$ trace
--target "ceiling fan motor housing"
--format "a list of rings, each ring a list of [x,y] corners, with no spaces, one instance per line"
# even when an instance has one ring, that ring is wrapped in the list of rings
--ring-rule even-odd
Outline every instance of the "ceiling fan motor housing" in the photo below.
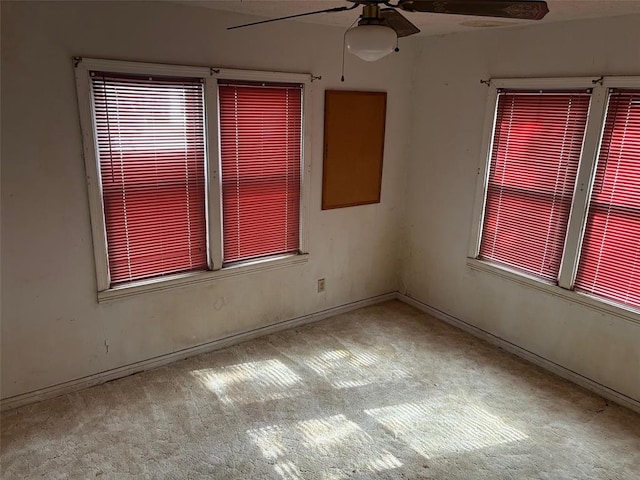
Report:
[[[380,9],[379,5],[375,4],[367,4],[363,6],[363,10],[360,21],[359,20],[358,25],[379,25],[383,23],[383,19],[380,13]]]

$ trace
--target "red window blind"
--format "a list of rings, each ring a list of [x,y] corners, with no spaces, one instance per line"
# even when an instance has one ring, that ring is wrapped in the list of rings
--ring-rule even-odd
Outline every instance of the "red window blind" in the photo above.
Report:
[[[610,95],[586,226],[575,286],[579,290],[632,306],[640,307],[640,90],[613,90]]]
[[[203,84],[197,79],[179,79],[126,76],[92,72],[92,81],[95,123],[106,230],[110,281],[114,284],[178,272],[207,268],[205,204]]]
[[[585,129],[590,97],[589,92],[526,92],[504,91],[499,94],[491,157],[479,258],[511,267],[548,280],[557,280]]]
[[[223,233],[223,262],[226,263],[264,256],[299,251],[300,187],[302,90],[300,85],[255,84],[227,83],[219,85],[219,106],[222,177]]]

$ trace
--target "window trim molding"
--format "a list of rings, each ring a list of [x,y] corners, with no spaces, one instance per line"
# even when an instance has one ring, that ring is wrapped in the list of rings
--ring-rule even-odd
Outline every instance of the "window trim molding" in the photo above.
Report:
[[[93,62],[87,62],[83,61],[75,65],[75,73],[83,148],[83,153],[88,191],[94,256],[96,270],[97,290],[103,291],[109,288],[109,272],[106,239],[106,230],[102,194],[102,186],[98,169],[97,142],[94,126],[92,102],[92,91],[90,81],[90,70],[100,66],[93,67]]]
[[[608,89],[596,84],[592,92],[582,147],[566,232],[561,263],[558,275],[558,285],[565,289],[570,290],[573,286],[577,271],[583,236],[586,224],[590,198],[592,189],[592,179],[595,172],[601,140],[602,127],[607,108]]]
[[[310,73],[295,73],[149,63],[90,58],[73,57],[88,195],[96,276],[97,298],[99,302],[154,291],[224,278],[235,275],[304,263],[308,261],[309,198],[311,185],[310,176],[311,171],[310,152],[311,132],[308,124],[311,120],[312,79]],[[90,72],[95,70],[119,73],[177,76],[201,78],[204,83],[206,158],[206,207],[208,263],[209,270],[162,276],[116,286],[110,286],[105,219],[93,116],[93,103]],[[291,255],[276,255],[222,267],[222,214],[219,142],[218,94],[217,83],[218,79],[295,83],[303,84],[302,99],[302,137],[300,193],[300,253]]]
[[[179,273],[162,277],[156,277],[142,281],[129,283],[98,292],[98,303],[159,291],[204,283],[226,278],[293,266],[308,263],[309,254],[287,254],[247,261],[216,270]]]
[[[204,90],[205,115],[206,161],[205,170],[207,190],[206,206],[207,232],[207,242],[209,262],[209,268],[212,272],[222,268],[222,215],[221,184],[218,131],[219,131],[217,82],[205,81]],[[211,116],[209,112],[215,112]]]
[[[491,158],[494,133],[497,113],[498,87],[493,85],[492,80],[486,103],[481,152],[481,159],[478,165],[477,172],[476,189],[472,219],[472,228],[470,236],[470,242],[467,256],[474,259],[479,255],[480,245],[482,234],[482,227],[485,211],[489,172],[489,162]]]
[[[471,230],[467,258],[467,266],[472,269],[484,271],[590,307],[640,324],[640,309],[621,304],[573,290],[587,218],[590,199],[607,109],[610,88],[640,88],[640,76],[604,76],[599,78],[590,77],[503,78],[489,80],[489,91],[486,105],[481,152],[477,170],[476,189],[473,208]],[[573,196],[557,285],[524,273],[478,259],[485,209],[489,172],[497,110],[497,104],[499,89],[565,90],[588,88],[592,90],[592,94]]]

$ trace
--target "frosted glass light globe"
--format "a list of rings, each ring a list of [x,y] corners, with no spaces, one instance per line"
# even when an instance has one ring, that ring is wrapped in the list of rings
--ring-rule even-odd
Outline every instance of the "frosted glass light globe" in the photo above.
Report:
[[[375,61],[387,55],[393,51],[397,42],[397,36],[394,30],[388,27],[379,25],[360,25],[349,30],[346,34],[347,49],[351,53],[366,61]]]

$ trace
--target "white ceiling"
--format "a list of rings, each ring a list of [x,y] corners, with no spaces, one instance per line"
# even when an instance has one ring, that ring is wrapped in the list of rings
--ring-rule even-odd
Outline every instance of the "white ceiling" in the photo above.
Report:
[[[550,11],[544,19],[539,21],[530,21],[503,19],[493,19],[485,17],[401,12],[414,24],[421,29],[421,35],[437,35],[456,32],[475,30],[479,28],[491,28],[517,26],[631,14],[640,14],[640,0],[546,0]],[[188,0],[184,3],[220,10],[230,11],[255,16],[255,18],[247,18],[248,22],[353,4],[349,2],[337,0]],[[295,21],[336,26],[347,28],[357,17],[362,9],[358,8],[348,12],[324,13],[296,19],[284,20],[288,22]],[[267,24],[250,28],[270,28]]]

